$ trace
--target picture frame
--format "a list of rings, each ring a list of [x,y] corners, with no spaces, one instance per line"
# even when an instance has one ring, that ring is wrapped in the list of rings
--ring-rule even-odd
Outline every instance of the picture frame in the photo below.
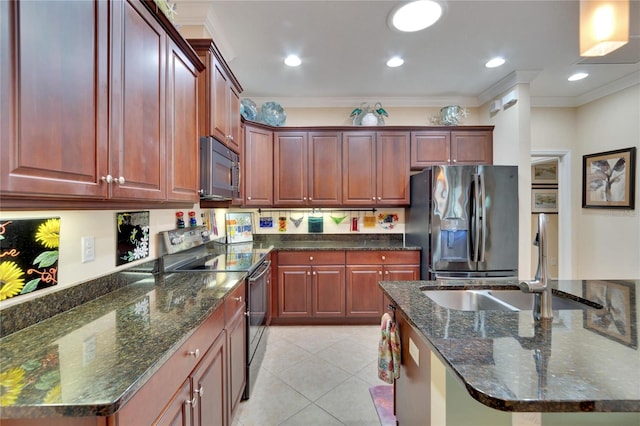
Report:
[[[558,213],[558,188],[533,188],[531,191],[531,213]]]
[[[533,164],[531,167],[531,177],[533,185],[558,185],[558,162],[554,161],[550,162],[548,161],[543,163]]]
[[[638,336],[637,332],[635,284],[633,282],[597,280],[583,280],[583,294],[586,299],[601,304],[604,308],[598,311],[586,310],[583,315],[584,328],[609,339],[635,349],[638,349]]]
[[[591,154],[583,156],[583,173],[582,208],[628,209],[634,210],[635,206],[635,185],[636,147]]]

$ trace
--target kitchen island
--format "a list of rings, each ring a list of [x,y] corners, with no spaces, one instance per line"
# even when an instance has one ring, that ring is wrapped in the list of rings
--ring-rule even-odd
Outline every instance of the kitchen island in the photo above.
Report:
[[[552,286],[577,298],[585,298],[606,305],[602,310],[556,310],[550,327],[543,328],[533,320],[532,311],[464,311],[444,308],[424,295],[423,290],[478,288],[518,289],[517,282],[411,281],[383,281],[379,285],[395,306],[403,342],[402,375],[396,383],[397,415],[400,425],[412,409],[397,400],[404,395],[402,387],[413,386],[412,407],[416,407],[415,390],[422,386],[422,406],[433,424],[512,424],[512,413],[543,413],[541,424],[638,424],[640,420],[640,353],[638,349],[638,280],[581,280],[552,282]],[[420,348],[430,353],[421,355]]]

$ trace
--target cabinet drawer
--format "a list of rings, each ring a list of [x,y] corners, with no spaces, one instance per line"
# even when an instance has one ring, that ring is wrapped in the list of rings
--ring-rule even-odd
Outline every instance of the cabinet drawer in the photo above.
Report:
[[[420,263],[419,251],[349,251],[346,255],[346,265],[361,265],[374,264],[391,265],[396,264],[411,265]]]
[[[237,312],[244,309],[246,301],[245,286],[244,282],[236,288],[225,300],[225,321],[228,326],[231,320]]]
[[[281,265],[345,265],[345,251],[297,251],[295,252],[278,252],[278,264]]]

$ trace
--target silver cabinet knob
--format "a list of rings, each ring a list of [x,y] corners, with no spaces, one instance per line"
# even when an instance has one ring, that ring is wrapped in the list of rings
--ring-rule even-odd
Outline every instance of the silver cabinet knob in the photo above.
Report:
[[[381,199],[381,197],[377,197],[377,200],[380,201]]]
[[[382,275],[382,271],[379,271],[379,275]]]
[[[101,179],[103,181],[107,183],[107,184],[111,184],[113,181],[113,177],[109,174],[106,176],[102,176]]]
[[[204,394],[204,389],[202,385],[203,384],[200,384],[199,389],[195,389],[194,392],[195,393],[200,395],[201,398]]]
[[[243,298],[240,296],[238,297],[234,297],[234,301],[235,300],[239,302],[242,302]]]
[[[312,261],[313,261],[313,256],[309,256],[309,260]]]
[[[252,199],[250,195],[249,197],[248,195],[247,200],[251,200]]]
[[[456,163],[457,161],[457,159],[455,159],[454,158],[453,163]]]
[[[184,402],[188,405],[192,405],[190,406],[195,407],[197,404],[197,399],[194,395],[193,399],[189,400],[187,400]]]
[[[189,351],[188,354],[189,356],[193,356],[194,358],[198,358],[200,356],[200,352],[199,349],[196,348],[194,351]]]
[[[114,182],[120,184],[124,184],[125,182],[125,178],[123,176],[119,176],[121,177],[114,179]]]
[[[386,260],[386,256],[383,255],[381,258],[383,261]]]

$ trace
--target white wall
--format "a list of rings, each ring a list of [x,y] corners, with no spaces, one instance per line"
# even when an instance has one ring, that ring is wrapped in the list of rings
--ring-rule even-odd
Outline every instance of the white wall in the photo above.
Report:
[[[640,278],[640,218],[638,214],[640,207],[640,173],[636,169],[635,184],[636,210],[591,209],[575,208],[573,218],[577,265],[576,278],[585,278],[636,279]],[[578,108],[576,120],[577,128],[572,168],[573,195],[572,200],[574,206],[581,206],[582,182],[582,155],[632,147],[640,148],[640,83],[628,89],[605,97]]]
[[[571,155],[571,166],[570,181],[567,189],[571,198],[571,221],[570,243],[572,258],[560,260],[571,262],[572,279],[596,278],[625,279],[640,279],[640,220],[638,216],[640,179],[640,173],[636,170],[635,190],[636,210],[582,209],[582,165],[583,155],[631,147],[640,147],[640,84],[631,87],[576,108],[532,108],[531,113],[531,151],[568,150]]]

